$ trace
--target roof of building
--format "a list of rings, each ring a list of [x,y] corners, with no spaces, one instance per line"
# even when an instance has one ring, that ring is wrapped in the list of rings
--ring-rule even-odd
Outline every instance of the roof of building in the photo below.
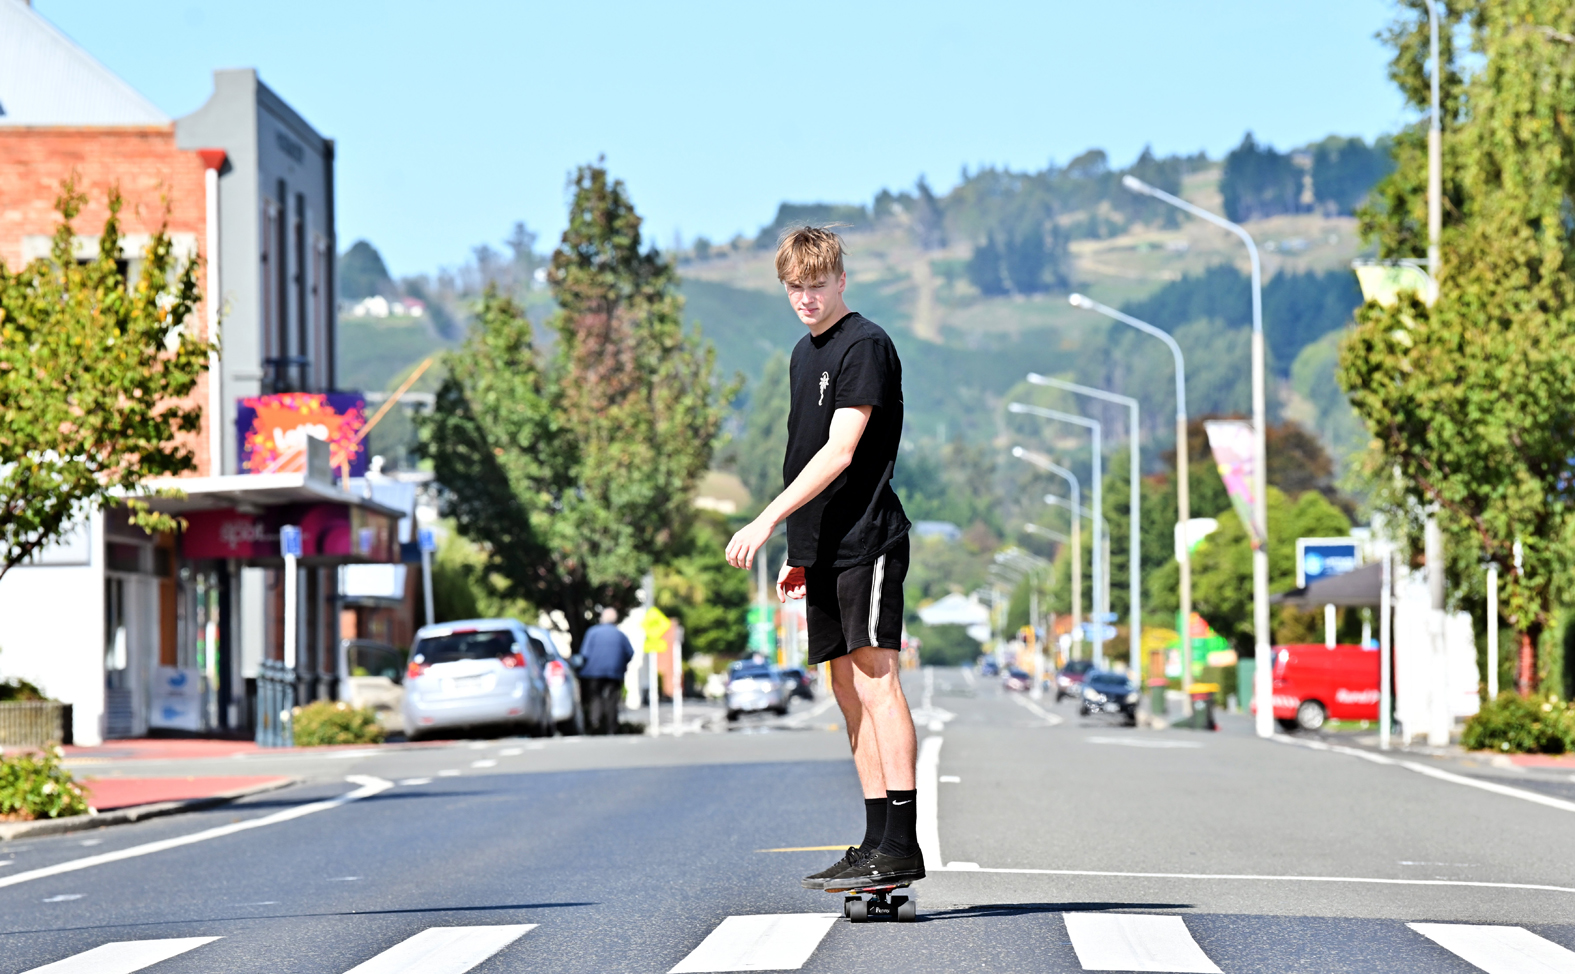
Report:
[[[170,124],[171,119],[123,80],[119,78],[21,0],[0,0],[0,126],[130,126]]]

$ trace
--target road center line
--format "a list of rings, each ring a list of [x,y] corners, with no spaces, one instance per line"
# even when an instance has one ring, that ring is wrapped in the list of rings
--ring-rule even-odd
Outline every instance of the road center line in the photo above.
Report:
[[[353,775],[345,779],[361,787],[335,798],[311,803],[257,818],[213,828],[185,835],[64,862],[0,878],[0,888],[172,849],[299,818],[375,795],[393,786],[392,782],[371,776]]]
[[[1549,885],[1457,880],[1433,880],[1356,877],[1288,875],[1176,873],[1156,872],[979,867],[971,863],[954,863],[941,867],[925,867],[934,871],[1034,875],[1195,880],[1213,880],[1281,882],[1342,883],[1412,886],[1464,887],[1575,893],[1575,887]]]
[[[917,815],[916,832],[922,856],[926,863],[933,863],[939,868],[944,861],[940,854],[938,824],[938,766],[939,756],[944,739],[936,734],[924,738],[921,742],[916,764]]]

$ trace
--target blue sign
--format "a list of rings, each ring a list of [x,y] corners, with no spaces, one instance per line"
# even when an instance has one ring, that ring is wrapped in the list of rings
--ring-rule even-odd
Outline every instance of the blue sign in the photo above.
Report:
[[[436,548],[435,536],[432,529],[423,528],[418,530],[418,546],[420,551],[426,553],[434,552]]]
[[[1360,549],[1356,540],[1347,538],[1299,538],[1297,542],[1296,566],[1297,572],[1297,587],[1301,588],[1319,580],[1349,573],[1360,565]]]
[[[1115,639],[1118,633],[1115,627],[1106,624],[1094,623],[1085,623],[1083,627],[1085,637],[1090,641],[1109,641]]]
[[[1118,617],[1116,613],[1110,612],[1108,613],[1095,613],[1090,616],[1093,621],[1103,623],[1112,623],[1116,622]]]
[[[303,552],[302,541],[302,532],[300,526],[286,525],[281,527],[279,535],[282,555],[286,557],[301,557]]]

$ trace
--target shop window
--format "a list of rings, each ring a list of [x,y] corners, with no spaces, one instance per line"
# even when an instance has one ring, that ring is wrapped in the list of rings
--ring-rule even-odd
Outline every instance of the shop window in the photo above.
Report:
[[[110,542],[106,545],[107,553],[107,566],[110,571],[128,573],[138,573],[143,571],[141,558],[142,546],[131,544]]]

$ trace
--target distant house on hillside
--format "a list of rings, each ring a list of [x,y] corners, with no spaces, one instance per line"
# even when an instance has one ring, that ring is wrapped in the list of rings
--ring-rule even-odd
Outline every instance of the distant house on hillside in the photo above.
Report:
[[[426,304],[419,299],[406,297],[389,299],[381,295],[372,295],[349,306],[346,311],[347,316],[356,318],[423,317],[426,312]]]

